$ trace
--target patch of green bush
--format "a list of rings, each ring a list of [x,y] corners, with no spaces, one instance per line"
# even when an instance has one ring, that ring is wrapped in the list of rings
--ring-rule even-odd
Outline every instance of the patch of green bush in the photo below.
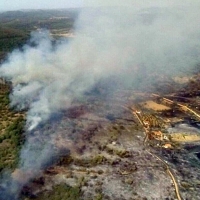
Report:
[[[24,137],[23,133],[24,127],[25,122],[23,117],[19,117],[11,123],[6,129],[4,134],[0,136],[0,171],[4,169],[5,168],[15,168],[19,160],[19,154],[21,147],[24,142]]]
[[[81,191],[79,187],[72,187],[65,184],[60,184],[62,185],[58,185],[54,186],[53,190],[51,191],[47,191],[42,194],[38,195],[39,196],[33,199],[37,200],[47,200],[45,199],[52,200],[81,200]],[[31,199],[30,197],[29,200]]]

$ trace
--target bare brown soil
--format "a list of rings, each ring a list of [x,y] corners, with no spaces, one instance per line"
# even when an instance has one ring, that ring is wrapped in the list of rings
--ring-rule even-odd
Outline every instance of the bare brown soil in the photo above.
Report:
[[[144,108],[151,109],[155,111],[170,110],[171,108],[166,106],[162,104],[159,104],[153,101],[148,101],[144,103],[143,106]]]

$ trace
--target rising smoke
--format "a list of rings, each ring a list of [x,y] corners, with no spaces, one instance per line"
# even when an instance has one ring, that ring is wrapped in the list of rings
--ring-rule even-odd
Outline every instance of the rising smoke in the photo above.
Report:
[[[85,9],[80,16],[77,26],[77,31],[75,39],[69,43],[63,42],[56,46],[52,46],[52,39],[48,31],[32,33],[31,41],[35,43],[34,47],[25,45],[22,51],[18,50],[13,51],[9,56],[7,61],[1,66],[0,73],[3,76],[12,81],[14,88],[11,97],[12,102],[10,106],[16,106],[20,109],[28,106],[29,108],[27,121],[29,125],[29,130],[35,128],[40,122],[48,119],[51,114],[61,109],[69,107],[71,103],[75,98],[79,98],[97,82],[102,79],[115,75],[125,80],[133,79],[139,68],[145,69],[145,73],[150,73],[155,71],[176,73],[177,71],[188,69],[199,62],[200,40],[200,28],[197,21],[200,15],[198,9],[191,7],[163,7],[159,8],[155,6],[139,9],[136,3],[136,7],[105,7],[89,9]]]
[[[118,1],[112,1],[105,3],[101,1],[91,2],[86,0],[86,5],[91,7],[83,9],[75,26],[76,27],[75,38],[69,41],[62,40],[56,44],[52,42],[52,39],[48,31],[33,32],[31,38],[30,44],[25,45],[22,50],[15,50],[9,54],[7,59],[0,68],[0,75],[12,82],[13,86],[13,90],[10,96],[11,100],[11,105],[19,109],[28,109],[27,114],[27,140],[21,152],[21,160],[19,168],[26,172],[30,168],[36,171],[40,169],[52,153],[52,142],[47,142],[43,136],[38,143],[34,142],[29,133],[37,129],[38,125],[48,120],[52,114],[56,113],[64,109],[70,108],[72,102],[76,99],[82,98],[86,92],[90,90],[100,81],[105,81],[113,77],[121,82],[124,82],[124,86],[132,87],[140,81],[139,84],[146,85],[146,75],[153,73],[162,73],[169,76],[187,71],[200,62],[200,27],[198,21],[200,17],[199,7],[200,5],[196,0],[191,3],[186,0],[184,4],[180,1],[153,0],[146,3],[139,1],[129,1],[125,4]],[[23,184],[17,184],[11,181],[12,187],[17,188],[12,192],[16,195]],[[37,162],[33,162],[33,158],[37,158]],[[38,137],[42,134],[37,130]],[[36,174],[33,172],[30,178]]]

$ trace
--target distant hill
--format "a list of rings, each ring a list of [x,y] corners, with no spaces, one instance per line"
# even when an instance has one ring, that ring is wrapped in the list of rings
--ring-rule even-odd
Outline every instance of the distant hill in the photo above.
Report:
[[[24,45],[29,38],[31,31],[44,28],[52,31],[56,31],[56,33],[67,33],[73,29],[73,25],[79,14],[80,10],[73,8],[74,9],[69,9],[47,10],[26,10],[12,11],[0,12],[0,62],[4,58],[7,53],[11,51],[15,48],[19,48]]]

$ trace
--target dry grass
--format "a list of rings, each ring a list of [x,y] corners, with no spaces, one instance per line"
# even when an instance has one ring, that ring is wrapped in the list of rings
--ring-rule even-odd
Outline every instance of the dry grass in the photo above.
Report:
[[[166,106],[162,104],[159,104],[153,101],[146,101],[143,105],[144,108],[151,109],[157,111],[170,110],[171,108]]]
[[[178,133],[174,133],[169,136],[171,136],[171,140],[174,142],[193,142],[200,141],[200,135],[194,134]]]

